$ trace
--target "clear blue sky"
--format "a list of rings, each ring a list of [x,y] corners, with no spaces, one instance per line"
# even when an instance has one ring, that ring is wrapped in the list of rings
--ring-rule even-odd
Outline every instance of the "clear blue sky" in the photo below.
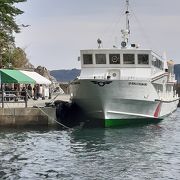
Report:
[[[97,47],[96,39],[101,38],[103,42],[103,47],[111,48],[114,44],[119,45],[121,41],[121,35],[120,31],[124,26],[124,18],[125,0],[45,0],[29,0],[25,3],[20,4],[17,6],[26,12],[22,15],[17,17],[17,24],[30,24],[31,26],[27,28],[23,28],[21,33],[16,35],[16,44],[25,49],[31,63],[36,66],[40,65],[45,67],[50,70],[80,68],[80,63],[77,61],[80,49],[93,48]],[[130,0],[130,7],[131,15],[130,19],[131,27],[131,42],[139,43],[142,48],[150,48],[161,55],[165,51],[169,59],[173,59],[176,63],[180,63],[180,9],[180,0]]]

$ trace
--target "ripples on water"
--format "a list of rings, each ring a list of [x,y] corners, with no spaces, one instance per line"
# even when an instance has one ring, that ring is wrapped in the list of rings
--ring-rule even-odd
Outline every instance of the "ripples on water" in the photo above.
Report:
[[[68,131],[56,130],[29,130],[1,129],[0,132],[0,179],[71,179],[75,180],[106,179],[138,180],[151,179],[179,179],[180,175],[180,108],[173,114],[157,125],[152,125],[126,128],[106,129],[85,129]]]

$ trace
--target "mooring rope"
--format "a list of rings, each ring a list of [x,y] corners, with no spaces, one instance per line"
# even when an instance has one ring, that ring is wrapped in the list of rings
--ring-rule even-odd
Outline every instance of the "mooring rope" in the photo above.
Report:
[[[50,116],[44,111],[41,109],[43,108],[41,108],[36,105],[37,108],[47,116],[49,116],[47,117],[54,121],[58,124],[67,129],[71,129],[71,128],[59,122]]]
[[[55,119],[50,116],[44,111],[41,109],[43,108],[41,108],[36,104],[33,105],[35,106],[43,113],[50,119],[54,121],[58,124],[67,129],[71,130],[71,128],[59,122]],[[49,103],[51,104],[60,94],[59,92]],[[34,99],[30,96],[28,92],[27,93],[27,97],[34,101]],[[14,111],[13,110],[11,111],[10,109],[10,114],[13,116],[14,116]],[[6,102],[5,104],[9,110],[10,108],[11,109],[9,105],[8,106],[8,102]]]
[[[58,124],[67,129],[71,130],[71,128],[59,122],[55,119],[50,116],[44,111],[42,110],[43,109],[36,105],[38,104],[35,104],[35,105],[36,107],[49,118],[54,121]],[[60,93],[54,97],[53,100],[50,101],[51,104],[57,97],[58,97]],[[27,95],[30,99],[34,100],[33,99],[28,93],[27,91]]]
[[[8,104],[9,103],[5,103],[5,104],[10,111],[10,113],[13,117],[14,115],[14,111],[12,110],[11,109]]]

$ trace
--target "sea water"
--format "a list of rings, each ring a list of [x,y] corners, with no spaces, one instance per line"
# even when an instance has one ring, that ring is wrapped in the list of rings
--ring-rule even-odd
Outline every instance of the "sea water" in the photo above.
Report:
[[[135,127],[96,129],[74,129],[68,130],[46,129],[0,129],[0,179],[18,179],[27,180],[46,179],[85,180],[97,179],[102,180],[106,179],[125,180],[165,179],[180,179],[180,108],[174,113],[166,118],[157,125],[143,125]]]

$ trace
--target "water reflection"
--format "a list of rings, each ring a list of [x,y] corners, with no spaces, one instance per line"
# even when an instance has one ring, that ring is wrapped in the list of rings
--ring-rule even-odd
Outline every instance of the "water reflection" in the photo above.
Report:
[[[113,174],[114,177],[118,178],[121,173],[121,177],[125,178],[127,174],[134,173],[140,168],[140,169],[144,168],[148,170],[151,168],[155,168],[150,160],[151,155],[161,148],[156,145],[156,143],[161,136],[161,129],[157,128],[153,126],[148,126],[146,127],[131,128],[117,129],[98,129],[88,130],[76,131],[71,134],[71,139],[73,152],[76,156],[78,167],[82,163],[80,168],[92,172],[94,171],[94,167],[99,169],[100,172],[107,172],[107,174]],[[93,162],[93,168],[88,164]],[[99,175],[97,172],[96,176],[98,177]],[[133,168],[130,167],[133,166]],[[136,171],[133,170],[136,169]]]
[[[17,129],[0,129],[0,179],[11,179],[81,179],[85,180],[94,179],[144,179],[178,179],[180,172],[180,130],[180,124],[179,120],[180,114],[179,110],[174,114],[167,118],[158,125],[150,125],[126,128],[108,129],[87,129],[61,130],[45,129],[37,130],[27,129],[23,130]]]

